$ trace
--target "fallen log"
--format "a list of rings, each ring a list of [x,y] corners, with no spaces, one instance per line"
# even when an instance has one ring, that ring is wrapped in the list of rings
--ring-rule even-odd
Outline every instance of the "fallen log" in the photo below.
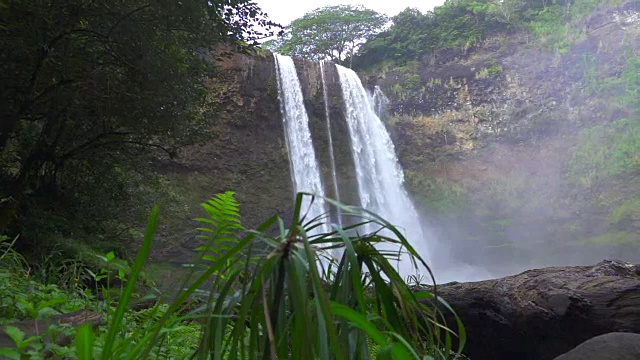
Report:
[[[25,338],[45,334],[50,326],[54,324],[59,325],[68,325],[71,327],[77,327],[85,323],[90,323],[94,328],[105,323],[102,314],[87,310],[82,310],[71,313],[57,315],[43,319],[35,320],[24,320],[8,324],[19,329],[25,334]],[[5,333],[4,329],[0,329],[0,348],[9,347],[14,347],[14,341]],[[63,334],[59,334],[57,338],[53,339],[42,339],[46,341],[50,341],[62,346],[70,345],[71,338]]]
[[[80,310],[74,312],[56,315],[40,319],[30,319],[14,322],[6,325],[16,327],[24,333],[26,338],[46,334],[51,325],[64,325],[72,328],[76,328],[85,323],[89,323],[94,328],[106,324],[103,313],[86,310]],[[138,311],[150,308],[156,305],[158,299],[152,299],[131,304],[129,307],[131,311]],[[9,347],[13,347],[15,342],[6,334],[4,327],[0,327],[0,348]],[[49,341],[61,346],[65,346],[70,344],[72,339],[68,336],[61,333],[54,339],[41,339],[44,341]]]
[[[530,270],[520,274],[499,279],[465,283],[451,283],[438,286],[437,294],[448,302],[457,313],[466,327],[468,340],[464,352],[473,360],[548,360],[565,353],[590,338],[610,332],[640,332],[640,266],[618,261],[607,260],[593,266],[559,267]],[[454,319],[443,310],[448,324],[455,324]]]

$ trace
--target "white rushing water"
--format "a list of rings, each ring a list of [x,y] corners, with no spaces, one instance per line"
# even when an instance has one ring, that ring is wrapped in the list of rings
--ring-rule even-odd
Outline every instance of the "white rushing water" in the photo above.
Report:
[[[325,115],[326,124],[328,135],[329,147],[330,163],[334,194],[334,198],[340,203],[340,194],[337,179],[337,175],[334,152],[333,145],[329,104],[328,90],[327,88],[324,70],[324,61],[320,61],[320,68],[322,84]],[[342,226],[342,219],[341,212],[339,208],[337,208],[337,221],[341,228]]]
[[[373,103],[376,115],[381,119],[383,119],[383,115],[386,110],[386,108],[390,101],[389,100],[382,91],[379,86],[376,85],[374,89],[373,98]]]
[[[427,263],[429,263],[429,254],[426,239],[423,234],[417,212],[404,187],[404,175],[396,155],[392,141],[384,125],[376,113],[373,98],[367,93],[355,71],[337,65],[346,111],[346,116],[351,140],[352,152],[356,170],[361,206],[366,209],[376,213],[391,223],[399,227],[411,244]],[[397,267],[402,275],[406,276],[415,273],[407,256],[403,256]]]
[[[294,193],[301,192],[308,192],[324,197],[324,190],[309,128],[309,119],[304,104],[301,87],[294,63],[291,57],[274,54],[278,81],[278,96],[285,129],[285,134],[291,169],[291,175],[294,186]],[[326,213],[325,200],[317,196],[314,202],[310,205],[310,197],[306,197],[302,207],[303,214],[308,209],[306,221]],[[328,225],[316,229],[315,233],[329,231]]]

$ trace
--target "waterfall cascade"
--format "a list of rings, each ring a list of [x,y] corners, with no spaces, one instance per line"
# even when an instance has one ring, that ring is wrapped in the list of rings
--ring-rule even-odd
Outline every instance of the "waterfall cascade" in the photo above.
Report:
[[[309,208],[308,215],[309,220],[326,213],[324,198],[324,190],[309,128],[308,117],[304,104],[302,90],[293,59],[279,54],[274,54],[278,81],[278,96],[284,124],[287,148],[291,167],[291,175],[294,186],[294,194],[298,192],[308,192],[318,195],[313,203],[309,204],[310,199],[306,197],[307,203],[303,204],[303,209]],[[330,230],[327,224],[320,232]]]
[[[379,86],[376,85],[374,89],[373,96],[373,104],[376,115],[381,119],[383,119],[384,114],[389,103],[389,100],[382,91]]]
[[[401,229],[414,248],[427,260],[428,251],[417,213],[403,185],[404,179],[403,171],[399,163],[390,137],[376,110],[380,110],[386,99],[379,88],[371,96],[365,89],[356,73],[349,69],[336,65],[340,81],[345,108],[345,117],[348,129],[352,156],[355,169],[360,206],[376,213]],[[309,192],[324,196],[323,186],[308,124],[309,120],[303,102],[303,96],[293,60],[288,57],[275,54],[278,79],[279,97],[283,118],[291,167],[292,178],[296,192],[302,191]],[[325,120],[328,133],[331,173],[336,198],[339,193],[333,147],[331,124],[324,64],[320,63],[325,111]],[[415,272],[410,261],[404,256],[398,264],[398,270],[405,276]],[[312,218],[326,212],[324,201],[316,201],[309,212]],[[329,230],[327,225],[322,231]],[[388,248],[384,250],[398,250]]]
[[[338,186],[337,175],[334,152],[332,134],[328,92],[324,69],[325,62],[321,60],[320,65],[320,70],[322,83],[323,93],[323,97],[325,113],[326,124],[328,136],[330,161],[332,180],[335,200],[340,201],[340,194]],[[342,217],[339,209],[336,217],[339,225],[342,226]]]
[[[352,153],[355,165],[361,206],[378,214],[401,229],[405,231],[405,235],[415,249],[427,260],[428,251],[417,213],[404,187],[404,174],[396,155],[393,143],[384,125],[376,113],[372,96],[367,93],[356,73],[349,69],[337,65],[346,111],[346,119],[350,134]],[[411,273],[411,264],[406,261],[401,261],[399,265],[400,272],[404,274]]]

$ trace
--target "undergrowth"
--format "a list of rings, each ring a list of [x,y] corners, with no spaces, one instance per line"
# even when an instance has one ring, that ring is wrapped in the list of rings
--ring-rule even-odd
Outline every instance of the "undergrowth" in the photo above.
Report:
[[[398,229],[372,213],[325,199],[353,219],[353,225],[323,233],[318,230],[327,215],[310,220],[302,207],[304,194],[297,196],[290,228],[280,216],[273,216],[255,230],[244,229],[239,222],[239,209],[232,192],[216,196],[203,205],[208,216],[201,219],[204,244],[198,248],[198,257],[189,275],[171,299],[141,296],[144,291],[139,284],[158,224],[159,208],[152,211],[139,253],[130,268],[110,270],[109,264],[117,260],[113,252],[102,256],[103,268],[91,275],[97,291],[64,290],[54,285],[42,285],[30,279],[29,270],[9,271],[23,266],[18,254],[12,252],[9,240],[3,238],[3,254],[0,270],[3,285],[0,301],[2,305],[5,331],[12,344],[0,343],[0,355],[10,359],[53,357],[75,359],[133,359],[156,358],[179,359],[371,359],[454,359],[465,343],[465,331],[459,320],[454,324],[445,324],[443,311],[452,311],[445,301],[432,292],[414,289],[394,268],[399,256],[405,261],[410,261],[427,276],[420,281],[434,281],[429,269]],[[80,309],[89,309],[102,317],[104,325],[92,327],[89,323],[64,330],[72,342],[65,344],[50,340],[52,332],[60,331],[57,325],[34,332],[23,327],[35,319]],[[14,306],[23,303],[40,304],[32,308]],[[17,309],[18,313],[7,313],[9,308]],[[329,254],[342,254],[337,259]]]

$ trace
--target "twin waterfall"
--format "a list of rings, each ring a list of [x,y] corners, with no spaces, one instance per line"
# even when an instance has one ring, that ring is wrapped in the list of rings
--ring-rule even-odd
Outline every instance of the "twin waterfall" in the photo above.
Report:
[[[275,54],[280,106],[285,127],[286,141],[290,162],[292,179],[294,186],[294,194],[298,192],[308,192],[318,195],[313,203],[309,204],[309,200],[306,196],[307,203],[303,204],[303,209],[309,208],[308,218],[312,219],[322,215],[326,212],[324,198],[324,190],[320,175],[319,167],[313,146],[307,113],[304,105],[302,91],[293,60],[289,57],[282,56]],[[330,231],[329,225],[325,225],[320,231]]]
[[[346,121],[348,126],[352,157],[356,175],[360,204],[353,204],[374,212],[399,228],[424,259],[428,261],[427,241],[423,234],[417,213],[403,185],[404,175],[395,153],[393,144],[387,131],[376,111],[373,97],[365,89],[356,73],[351,70],[338,65],[320,63],[321,69],[326,121],[329,137],[329,149],[334,195],[339,198],[335,161],[331,133],[331,123],[325,79],[325,65],[336,66],[341,86]],[[283,119],[287,146],[291,167],[291,174],[295,192],[310,192],[321,196],[325,195],[319,166],[314,149],[301,87],[293,60],[289,57],[275,54],[280,103]],[[309,219],[327,212],[325,201],[317,197],[309,210]],[[415,273],[408,259],[402,258],[397,266],[402,276]],[[328,225],[321,231],[331,230]],[[376,97],[385,95],[376,93]],[[349,156],[347,153],[338,156]],[[342,221],[338,214],[338,222]]]

